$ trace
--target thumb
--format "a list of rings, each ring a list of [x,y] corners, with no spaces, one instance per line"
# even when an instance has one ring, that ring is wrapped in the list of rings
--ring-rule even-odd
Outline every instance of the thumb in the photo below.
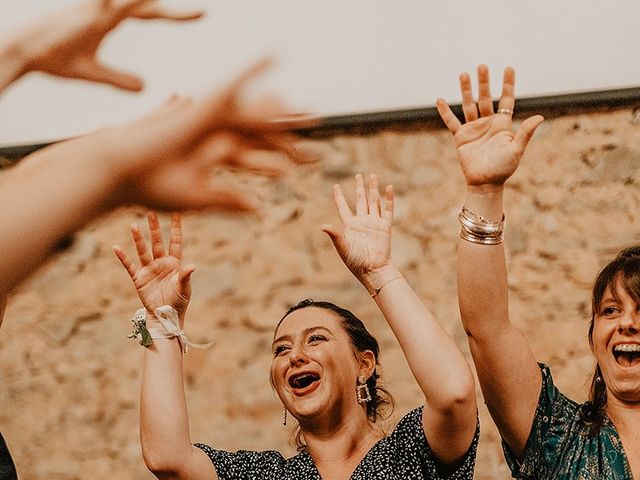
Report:
[[[144,84],[141,78],[131,73],[109,67],[96,61],[84,62],[76,68],[73,76],[77,78],[93,82],[107,84],[124,90],[133,91],[142,91]]]
[[[542,123],[544,121],[544,117],[541,115],[535,115],[525,120],[517,132],[514,140],[514,144],[521,153],[523,153],[536,130]]]
[[[192,274],[196,269],[195,265],[187,265],[182,267],[178,274],[177,287],[177,291],[180,296],[181,297],[189,301],[191,294],[191,288],[190,279]]]
[[[327,224],[321,225],[321,230],[327,234],[331,240],[336,250],[341,256],[346,255],[347,247],[343,232],[338,228],[333,225]]]

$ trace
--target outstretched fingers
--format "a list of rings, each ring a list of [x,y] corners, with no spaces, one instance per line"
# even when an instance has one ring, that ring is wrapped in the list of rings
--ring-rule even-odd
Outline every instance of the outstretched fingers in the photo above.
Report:
[[[186,265],[179,271],[178,276],[177,284],[176,286],[178,295],[185,300],[189,300],[191,293],[191,288],[190,279],[192,274],[196,269],[195,265]]]
[[[234,169],[246,171],[266,176],[276,177],[285,173],[290,164],[279,152],[275,153],[266,149],[261,149],[262,144],[256,143],[252,136],[245,136],[228,131],[223,131],[213,135],[200,146],[195,154],[198,158],[194,163],[195,168],[201,170],[203,175],[207,175],[215,165],[223,165]]]
[[[137,269],[125,251],[118,245],[113,245],[112,248],[115,254],[129,275],[132,280],[134,280],[137,273]]]
[[[503,85],[502,94],[499,103],[499,110],[507,110],[513,112],[515,103],[515,70],[511,67],[506,67],[504,72],[503,79]]]
[[[137,224],[133,223],[135,224],[131,224],[131,232],[135,247],[140,261],[142,266],[145,266],[152,262],[152,257],[149,251],[145,240]]]
[[[344,225],[353,215],[353,214],[349,206],[339,185],[335,184],[333,188],[334,199],[340,220]]]
[[[265,119],[242,117],[240,115],[236,118],[230,118],[226,125],[224,125],[224,134],[228,136],[235,136],[237,145],[247,149],[271,151],[281,153],[286,156],[289,161],[296,164],[308,164],[318,161],[319,157],[310,150],[296,147],[297,139],[295,135],[284,130],[281,130],[279,126],[272,123],[266,118]],[[215,138],[221,134],[215,129],[208,133]],[[206,143],[210,143],[207,139]]]
[[[523,154],[528,144],[535,132],[538,127],[543,123],[544,119],[543,115],[535,115],[525,120],[517,132],[514,139],[514,143],[519,152]]]
[[[487,66],[482,64],[477,67],[478,87],[479,87],[478,108],[481,116],[489,116],[494,114],[493,102],[490,91],[490,83],[489,70]]]
[[[243,170],[260,175],[268,177],[279,177],[283,175],[289,170],[291,166],[288,160],[283,156],[272,152],[256,151],[249,150],[232,159],[231,166],[235,166]]]
[[[292,130],[316,127],[322,124],[322,117],[313,114],[305,113],[286,113],[270,119],[269,122],[272,126],[279,130]]]
[[[267,57],[251,65],[239,74],[225,87],[220,91],[210,96],[206,101],[202,102],[201,111],[210,121],[209,127],[219,127],[221,119],[224,123],[227,117],[235,115],[237,99],[243,88],[251,81],[272,67],[274,61],[271,57]]]
[[[252,134],[240,131],[242,145],[249,149],[277,152],[284,154],[287,158],[296,163],[310,163],[311,159],[305,158],[304,154],[299,153],[294,146],[295,138],[291,135],[281,132],[269,132]]]
[[[381,199],[379,191],[377,176],[375,174],[371,174],[369,180],[368,205],[369,214],[377,216],[381,216],[381,210],[380,205]]]
[[[364,185],[363,176],[360,174],[356,174],[355,179],[356,208],[356,215],[364,215],[368,214],[368,207],[366,194]]]
[[[140,77],[134,74],[105,65],[94,59],[83,62],[74,63],[73,77],[83,80],[110,85],[128,91],[141,91],[144,87],[144,82]]]
[[[346,241],[344,237],[344,232],[339,228],[333,225],[329,224],[325,224],[321,226],[321,230],[327,234],[331,240],[337,252],[343,252],[347,251],[347,246]]]
[[[182,210],[201,210],[210,208],[224,212],[236,214],[251,213],[258,211],[262,205],[262,201],[256,193],[250,190],[240,191],[236,188],[220,185],[219,182],[212,184],[208,181],[204,185],[192,185],[186,190],[184,190],[171,199],[169,204],[170,208]]]
[[[384,209],[382,213],[382,217],[391,224],[393,222],[394,212],[394,193],[392,185],[388,185],[385,190],[385,204]]]
[[[478,109],[472,93],[471,76],[465,72],[460,75],[459,80],[462,99],[462,106],[466,122],[470,122],[476,120],[478,117]]]
[[[153,211],[148,211],[148,222],[150,234],[151,244],[151,249],[153,258],[156,259],[163,257],[165,254],[161,228],[159,220],[157,214]]]
[[[181,259],[182,236],[181,215],[177,213],[173,213],[171,216],[170,235],[170,239],[168,252],[170,256],[172,256],[177,259]]]
[[[147,1],[133,9],[130,14],[131,17],[139,19],[161,19],[179,21],[187,21],[199,19],[205,14],[204,10],[198,9],[194,9],[190,10],[170,8],[160,5],[158,1],[147,2]]]
[[[440,116],[447,127],[451,133],[455,135],[462,126],[461,122],[459,120],[452,111],[447,102],[442,98],[438,98],[436,101],[436,107]]]
[[[239,109],[238,100],[241,93],[246,84],[268,69],[273,64],[273,60],[268,57],[248,67],[225,87],[221,90],[214,92],[196,104],[188,113],[184,121],[186,126],[188,141],[196,145],[204,140],[213,133],[222,129],[226,129],[244,133],[248,132],[263,133],[274,130],[273,126],[269,125],[265,118],[256,118],[251,115],[245,115],[243,111]]]

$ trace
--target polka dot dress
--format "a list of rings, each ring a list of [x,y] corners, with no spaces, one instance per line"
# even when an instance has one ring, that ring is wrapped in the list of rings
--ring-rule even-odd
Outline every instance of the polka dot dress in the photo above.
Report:
[[[404,416],[390,435],[380,440],[370,449],[351,475],[350,480],[472,480],[479,434],[478,428],[471,446],[456,471],[445,477],[438,474],[436,462],[424,435],[422,427],[422,406]],[[279,452],[273,451],[254,452],[248,451],[228,452],[214,449],[204,444],[195,444],[207,454],[213,463],[220,480],[322,480],[310,456],[306,451],[286,460]]]

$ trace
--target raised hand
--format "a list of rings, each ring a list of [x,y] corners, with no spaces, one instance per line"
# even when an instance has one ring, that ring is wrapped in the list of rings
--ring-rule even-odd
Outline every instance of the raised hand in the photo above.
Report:
[[[234,212],[253,211],[260,206],[259,196],[244,186],[232,187],[217,175],[222,166],[273,176],[283,174],[294,164],[312,160],[311,156],[295,150],[291,129],[316,124],[313,120],[292,116],[275,100],[241,103],[244,84],[268,66],[270,62],[260,62],[249,69],[222,91],[197,100],[175,99],[142,119],[121,126],[108,128],[42,149],[24,159],[10,171],[0,191],[0,223],[13,226],[0,232],[0,241],[10,253],[0,257],[0,297],[5,295],[30,272],[43,263],[61,239],[96,217],[124,204],[140,204],[152,209],[171,211],[195,210],[208,208]],[[41,226],[37,236],[25,236],[22,232],[31,231],[35,225]],[[45,201],[33,203],[34,191]],[[264,155],[266,149],[289,158],[277,155]],[[56,223],[45,220],[55,217]]]
[[[512,130],[512,115],[515,101],[514,97],[515,75],[513,68],[507,67],[504,72],[502,95],[499,102],[498,112],[494,113],[493,105],[489,85],[489,70],[484,64],[477,68],[479,94],[477,103],[473,98],[470,75],[466,73],[460,74],[460,87],[462,95],[462,105],[466,123],[462,124],[453,113],[444,99],[439,98],[436,103],[439,114],[454,137],[460,164],[468,186],[479,187],[496,187],[501,188],[503,184],[516,170],[528,144],[535,131],[544,119],[539,114],[526,119],[515,134]]]
[[[154,310],[162,306],[168,305],[173,307],[177,312],[182,326],[191,295],[190,278],[196,267],[192,265],[183,266],[181,262],[182,235],[181,226],[181,217],[177,214],[172,214],[168,252],[165,250],[159,221],[155,212],[149,212],[148,220],[151,243],[151,252],[138,226],[132,223],[131,231],[140,264],[138,268],[120,246],[114,245],[113,250],[131,278],[141,301],[147,312],[147,316],[155,319]]]
[[[334,184],[334,198],[343,229],[330,225],[324,225],[320,228],[329,235],[340,257],[352,273],[360,280],[371,273],[391,265],[391,230],[393,218],[394,198],[392,186],[386,186],[384,200],[380,196],[376,175],[371,175],[368,184],[368,194],[365,190],[362,174],[357,174],[355,178],[356,208],[355,216],[352,212],[339,186]]]
[[[15,40],[11,42],[12,48],[20,53],[24,59],[24,68],[21,74],[30,71],[39,71],[58,76],[108,84],[122,89],[136,91],[143,87],[143,83],[139,76],[104,65],[97,57],[98,50],[106,35],[127,18],[150,19],[189,20],[201,18],[203,11],[174,11],[161,6],[159,0],[92,0],[88,2],[45,18],[17,33]]]
[[[104,176],[110,180],[103,185],[114,189],[111,201],[116,204],[138,203],[151,209],[173,211],[212,208],[233,212],[254,211],[260,203],[256,194],[243,188],[216,183],[215,173],[221,167],[277,177],[287,171],[293,163],[303,163],[311,160],[310,156],[297,151],[293,146],[294,138],[289,131],[292,126],[303,126],[311,122],[290,115],[278,100],[270,99],[241,103],[241,93],[246,84],[269,66],[272,61],[264,60],[250,67],[221,91],[201,99],[173,98],[155,111],[137,120],[121,126],[102,130],[86,136],[52,146],[35,154],[37,156],[60,158],[83,157],[94,166],[96,173],[108,168]],[[283,155],[264,155],[265,150]]]

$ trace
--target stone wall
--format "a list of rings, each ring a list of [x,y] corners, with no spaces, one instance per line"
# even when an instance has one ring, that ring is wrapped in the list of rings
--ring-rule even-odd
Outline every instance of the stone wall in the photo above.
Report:
[[[277,449],[292,455],[288,442],[289,430],[281,425],[281,407],[268,382],[272,329],[288,305],[306,297],[330,300],[349,308],[366,321],[381,343],[384,380],[398,402],[394,419],[420,403],[421,394],[390,331],[372,300],[342,265],[319,225],[337,221],[331,197],[331,185],[337,181],[350,192],[353,173],[377,172],[382,183],[393,183],[398,196],[392,255],[412,285],[469,358],[465,335],[461,328],[456,297],[455,254],[463,184],[449,133],[441,129],[409,132],[383,132],[369,136],[341,136],[313,142],[324,158],[321,164],[298,169],[281,181],[252,180],[265,193],[268,205],[262,216],[240,219],[205,213],[184,218],[185,258],[199,267],[193,277],[194,295],[186,330],[197,339],[215,339],[215,346],[207,351],[191,350],[186,357],[186,381],[192,439],[226,449]],[[0,338],[0,425],[24,479],[149,479],[139,449],[138,420],[142,348],[126,338],[138,300],[129,280],[112,253],[111,245],[116,242],[131,250],[127,226],[133,221],[144,223],[144,211],[128,208],[102,219],[80,233],[71,249],[41,270],[11,298]],[[586,339],[590,283],[603,263],[619,249],[640,239],[640,127],[630,110],[610,113],[566,116],[543,123],[506,192],[507,245],[512,318],[530,341],[537,358],[553,366],[558,385],[570,396],[583,400],[593,362]],[[497,435],[478,391],[482,431],[476,479],[509,479]]]

